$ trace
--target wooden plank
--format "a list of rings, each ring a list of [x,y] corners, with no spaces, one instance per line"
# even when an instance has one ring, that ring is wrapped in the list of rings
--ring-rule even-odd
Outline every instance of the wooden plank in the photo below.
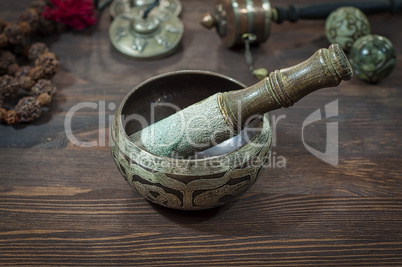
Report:
[[[386,14],[369,16],[372,32],[386,36],[394,43],[397,54],[397,67],[387,79],[375,85],[365,83],[356,78],[335,88],[318,91],[297,103],[292,109],[275,111],[270,114],[276,132],[271,165],[267,166],[254,186],[233,203],[220,208],[196,212],[176,211],[157,206],[145,200],[126,183],[114,165],[107,142],[110,116],[114,113],[109,104],[117,106],[130,89],[147,79],[159,74],[182,69],[201,69],[225,74],[249,85],[257,82],[248,72],[242,49],[225,49],[215,32],[202,29],[198,20],[202,14],[213,9],[215,0],[182,0],[185,32],[182,44],[176,53],[166,58],[148,61],[138,61],[125,58],[112,48],[108,39],[108,29],[111,21],[107,10],[101,14],[97,26],[78,32],[70,32],[34,39],[46,42],[59,58],[62,66],[54,81],[60,90],[50,108],[34,123],[14,126],[0,125],[0,265],[127,266],[349,266],[402,266],[402,180],[400,135],[401,131],[402,88],[400,83],[402,51],[401,16]],[[296,64],[306,59],[318,49],[330,45],[324,37],[324,21],[302,21],[272,26],[271,36],[267,42],[253,48],[255,65],[271,71]],[[339,143],[339,165],[333,166],[318,159],[307,150],[305,144],[321,151],[325,151],[327,123],[338,122]],[[67,137],[64,123],[67,114],[74,106],[87,102],[98,106],[78,109],[72,118],[72,132],[80,141],[99,142],[99,134],[105,133],[105,144],[87,148],[74,145]],[[30,4],[29,0],[2,0],[0,4],[0,18],[13,21]],[[324,117],[324,106],[338,100],[338,116],[303,127],[304,120],[320,107]],[[271,5],[288,6],[296,1],[285,0]],[[99,126],[99,115],[106,119],[105,132]],[[287,161],[284,169],[278,167],[276,163],[283,158]],[[320,1],[298,1],[297,5],[309,4]],[[98,110],[104,102],[105,110]],[[301,139],[304,130],[305,142]]]
[[[375,182],[369,174],[362,175],[359,180],[329,172],[321,177],[314,177],[316,173],[310,173],[311,188],[300,188],[301,180],[296,176],[291,181],[278,175],[271,177],[268,169],[264,172],[258,183],[237,201],[221,208],[198,212],[181,212],[160,207],[147,202],[129,187],[103,151],[90,152],[76,151],[9,149],[6,156],[1,157],[1,170],[12,169],[3,176],[0,192],[0,230],[0,249],[2,263],[42,264],[117,265],[138,264],[142,266],[179,265],[184,266],[189,264],[215,266],[231,264],[266,265],[368,265],[400,264],[401,240],[400,224],[402,219],[401,207],[402,199],[400,192],[378,186],[368,186],[369,193],[363,191],[367,183]],[[331,178],[326,175],[341,179],[338,186],[329,183]],[[314,182],[319,183],[328,182],[322,188]],[[18,163],[26,167],[17,169]],[[343,188],[352,191],[344,193]],[[394,187],[400,186],[397,180]],[[101,167],[96,161],[103,162]],[[383,181],[392,187],[392,183]]]

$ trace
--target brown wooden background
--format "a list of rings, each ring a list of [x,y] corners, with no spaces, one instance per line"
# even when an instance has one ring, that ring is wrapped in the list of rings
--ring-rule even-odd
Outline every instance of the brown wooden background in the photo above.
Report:
[[[277,123],[276,144],[272,149],[276,156],[287,158],[286,168],[266,168],[255,185],[234,203],[217,209],[199,212],[180,212],[156,206],[146,201],[128,186],[115,167],[107,145],[88,148],[77,147],[66,138],[64,123],[67,112],[75,105],[81,102],[118,104],[130,89],[141,82],[158,74],[183,69],[201,69],[225,74],[249,85],[257,82],[247,71],[242,50],[229,50],[224,48],[215,32],[203,29],[199,24],[199,17],[214,6],[214,0],[183,0],[182,19],[186,28],[181,47],[174,55],[159,60],[137,61],[125,58],[113,49],[108,40],[109,15],[106,9],[95,27],[78,32],[69,32],[40,39],[46,42],[60,59],[62,66],[54,81],[60,90],[50,109],[36,123],[13,126],[0,125],[0,265],[83,265],[192,266],[228,266],[232,265],[259,266],[391,266],[402,265],[402,151],[400,138],[402,131],[402,51],[401,14],[394,16],[387,14],[369,16],[373,32],[388,37],[394,44],[398,55],[397,66],[390,77],[374,86],[355,78],[336,88],[318,91],[299,102],[292,109],[273,112],[272,116],[287,115]],[[273,70],[289,66],[305,60],[318,49],[329,46],[324,34],[324,21],[305,21],[272,26],[272,35],[267,42],[253,49],[256,66]],[[302,124],[309,114],[335,100],[339,101],[339,116],[336,120],[322,121],[306,127],[306,143],[315,148],[325,150],[326,122],[339,122],[339,165],[331,166],[312,155],[305,147],[301,139]],[[74,114],[72,127],[73,133],[80,141],[99,141],[99,109],[84,108]],[[16,20],[19,13],[26,9],[28,0],[1,0],[0,5],[0,19]],[[300,5],[319,1],[272,1],[272,6],[286,6],[292,2]],[[114,111],[107,109],[100,115],[109,117]]]

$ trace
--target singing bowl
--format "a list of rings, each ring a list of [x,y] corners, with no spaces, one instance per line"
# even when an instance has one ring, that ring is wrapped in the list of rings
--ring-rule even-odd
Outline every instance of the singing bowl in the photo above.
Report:
[[[269,157],[271,146],[271,131],[268,114],[262,115],[254,130],[246,131],[247,127],[242,133],[223,144],[209,149],[192,158],[174,158],[158,156],[149,152],[134,142],[130,136],[153,121],[157,121],[173,114],[176,110],[171,107],[173,105],[184,108],[218,92],[242,89],[245,85],[235,80],[220,74],[204,71],[178,71],[160,75],[143,82],[131,90],[124,98],[116,111],[111,127],[110,141],[111,153],[118,169],[128,184],[147,200],[165,207],[182,210],[198,210],[207,209],[223,205],[233,200],[250,188],[256,181]]]

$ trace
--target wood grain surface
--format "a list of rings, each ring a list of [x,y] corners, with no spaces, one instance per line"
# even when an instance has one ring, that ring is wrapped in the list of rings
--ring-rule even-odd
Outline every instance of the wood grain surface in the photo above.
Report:
[[[185,26],[185,33],[179,50],[171,56],[157,60],[139,61],[126,58],[112,48],[108,38],[108,28],[111,22],[107,9],[101,14],[97,25],[90,29],[36,38],[47,43],[60,60],[62,68],[53,80],[60,90],[50,108],[35,123],[10,126],[0,125],[0,265],[155,266],[402,266],[402,148],[400,138],[402,131],[402,48],[401,15],[382,14],[369,16],[372,32],[388,37],[394,43],[397,54],[396,68],[388,78],[375,85],[366,83],[355,77],[336,88],[321,90],[303,99],[290,109],[272,112],[271,117],[275,124],[275,136],[271,166],[267,166],[256,184],[236,201],[220,208],[197,212],[184,212],[167,209],[149,203],[127,185],[115,166],[108,147],[108,121],[119,103],[130,89],[147,79],[159,74],[184,69],[201,69],[225,74],[248,85],[257,82],[248,72],[242,49],[230,50],[224,47],[215,32],[203,29],[198,22],[201,15],[213,8],[214,0],[183,0],[182,20]],[[271,71],[293,65],[310,57],[317,49],[330,46],[324,35],[324,21],[302,21],[272,26],[270,40],[252,49],[256,67],[264,67]],[[325,151],[326,127],[330,123],[338,123],[339,143],[339,164],[333,166],[318,159],[307,150],[302,140],[303,129],[306,144],[320,151]],[[0,5],[0,19],[16,20],[19,13],[25,10],[30,0],[1,0]],[[67,138],[64,124],[66,116],[73,107],[81,103],[89,103],[97,106],[78,109],[72,119],[72,133],[79,141],[96,142],[96,146],[84,148],[75,145]],[[324,106],[338,100],[338,117],[321,120],[302,129],[303,121],[319,108],[325,118]],[[272,1],[272,6],[287,6],[292,0]],[[294,1],[299,5],[320,2],[313,0]],[[279,168],[277,162],[286,159],[286,168]],[[99,123],[100,117],[105,118],[105,126]]]

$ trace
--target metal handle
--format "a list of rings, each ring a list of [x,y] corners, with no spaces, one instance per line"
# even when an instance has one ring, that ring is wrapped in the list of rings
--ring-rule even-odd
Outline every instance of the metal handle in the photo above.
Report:
[[[276,23],[281,23],[287,20],[293,22],[295,22],[300,19],[326,19],[329,14],[336,9],[340,7],[347,6],[351,6],[360,9],[363,13],[368,14],[374,14],[386,12],[390,12],[394,14],[400,12],[402,8],[402,0],[386,0],[384,1],[344,2],[322,3],[301,7],[298,7],[294,5],[290,5],[289,8],[276,7],[276,16],[273,17]]]

